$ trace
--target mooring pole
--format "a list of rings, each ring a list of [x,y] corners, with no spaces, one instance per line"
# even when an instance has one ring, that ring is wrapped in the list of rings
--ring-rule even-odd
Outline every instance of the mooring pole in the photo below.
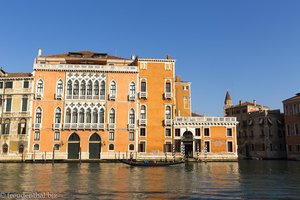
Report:
[[[79,156],[80,166],[81,164],[81,146],[79,149]]]
[[[55,148],[53,146],[53,150],[52,161],[52,165],[54,165],[54,161],[55,153]]]

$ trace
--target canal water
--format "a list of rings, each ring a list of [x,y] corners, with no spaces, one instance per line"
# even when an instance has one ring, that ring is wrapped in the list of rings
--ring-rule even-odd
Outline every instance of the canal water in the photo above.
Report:
[[[58,163],[53,166],[49,164],[7,163],[0,163],[0,198],[13,199],[21,198],[26,199],[35,197],[39,199],[43,198],[48,199],[134,199],[300,199],[300,162],[292,161],[241,161],[237,162],[188,163],[175,166],[151,168],[132,167],[119,163],[73,163]]]

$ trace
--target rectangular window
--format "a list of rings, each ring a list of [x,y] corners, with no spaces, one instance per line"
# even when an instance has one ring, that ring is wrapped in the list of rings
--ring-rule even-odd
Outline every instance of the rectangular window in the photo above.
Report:
[[[146,136],[146,128],[140,128],[140,136]]]
[[[113,141],[114,139],[114,132],[109,132],[109,140]]]
[[[180,137],[180,129],[176,128],[178,129],[175,129],[175,135],[176,137]]]
[[[27,110],[28,99],[29,98],[25,97],[23,98],[22,99],[22,112],[26,112]]]
[[[139,145],[138,151],[141,152],[146,152],[146,142],[142,141],[141,141]]]
[[[167,93],[170,93],[171,91],[171,83],[169,82],[166,83],[166,88],[165,88]]]
[[[299,135],[299,133],[298,124],[295,124],[295,135]]]
[[[210,129],[208,128],[204,128],[204,136],[209,137],[210,135]]]
[[[60,132],[54,132],[54,141],[59,141],[60,139]]]
[[[292,145],[288,145],[288,151],[291,152],[292,152]]]
[[[227,152],[233,152],[233,142],[232,141],[228,141],[227,144]]]
[[[29,88],[29,81],[24,81],[23,84],[23,88]]]
[[[190,105],[189,100],[190,100],[188,96],[185,96],[184,99],[184,109],[189,109],[190,107]]]
[[[166,128],[165,131],[165,137],[171,137],[171,129],[170,128]]]
[[[262,129],[261,132],[261,136],[262,136],[266,135],[264,133],[264,129]]]
[[[270,151],[273,151],[273,146],[274,145],[270,144]]]
[[[129,132],[129,139],[130,141],[134,141],[134,132]]]
[[[227,128],[227,137],[232,137],[232,128]]]
[[[141,83],[141,92],[146,92],[146,82],[144,81],[142,82]]]
[[[9,96],[6,100],[6,112],[11,112],[11,110],[12,98],[10,97]]]
[[[288,124],[286,129],[287,131],[287,135],[290,136],[290,126]]]
[[[5,88],[13,88],[13,82],[6,82],[5,84]]]
[[[210,152],[210,142],[209,141],[205,141],[204,144],[204,154],[206,152]]]
[[[254,144],[251,144],[251,151],[254,151],[255,149],[255,148]]]
[[[195,131],[195,135],[197,136],[201,136],[200,129],[201,128],[196,128]]]
[[[34,141],[39,141],[40,139],[40,132],[35,132],[34,135]]]
[[[300,144],[296,145],[296,151],[299,152],[300,152]]]
[[[172,152],[172,146],[171,142],[166,142],[166,144],[164,146],[164,151],[167,152]]]
[[[3,82],[0,82],[0,89],[4,88],[3,87]]]

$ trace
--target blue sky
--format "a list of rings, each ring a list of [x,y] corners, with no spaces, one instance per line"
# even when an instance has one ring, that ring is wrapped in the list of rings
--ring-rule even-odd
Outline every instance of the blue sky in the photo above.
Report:
[[[167,54],[176,59],[176,73],[184,80],[192,82],[192,101],[193,111],[207,115],[223,115],[223,104],[226,91],[229,90],[234,104],[240,100],[247,101],[257,100],[257,103],[269,106],[273,109],[282,109],[282,101],[300,92],[300,80],[299,76],[300,68],[300,1],[294,0],[253,0],[249,1],[219,0],[170,1],[164,0],[138,1],[114,1],[93,1],[89,0],[81,1],[65,1],[57,0],[47,1],[29,0],[25,1],[9,0],[0,2],[0,65],[10,72],[31,72],[33,61],[37,53],[37,48],[42,48],[44,55],[54,54],[72,51],[88,50],[102,52],[124,57],[129,57],[133,54],[143,57],[165,58]]]

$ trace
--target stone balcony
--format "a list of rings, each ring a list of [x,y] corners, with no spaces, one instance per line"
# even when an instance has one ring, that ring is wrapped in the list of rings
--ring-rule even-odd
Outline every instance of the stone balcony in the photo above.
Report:
[[[175,117],[174,122],[175,127],[176,125],[180,126],[181,125],[192,125],[190,126],[197,125],[213,125],[217,126],[232,125],[236,125],[238,124],[238,120],[237,122],[236,117]]]

